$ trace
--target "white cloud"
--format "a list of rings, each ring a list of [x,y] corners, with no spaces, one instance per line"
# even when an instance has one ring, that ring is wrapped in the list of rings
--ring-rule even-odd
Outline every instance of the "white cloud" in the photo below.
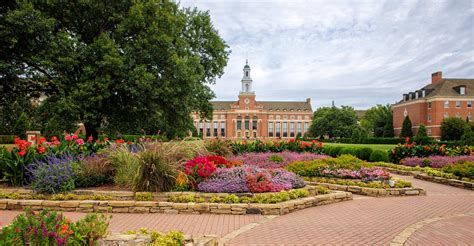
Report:
[[[350,105],[356,108],[367,108],[377,104],[394,103],[404,93],[418,89],[428,83],[432,72],[442,70],[445,77],[463,77],[474,78],[474,0],[461,1],[455,0],[447,1],[435,0],[365,1],[361,0],[349,1],[338,0],[329,1],[200,1],[183,0],[180,5],[196,7],[201,10],[209,10],[214,24],[232,51],[225,73],[212,88],[215,92],[218,100],[235,100],[239,91],[242,71],[247,51],[258,100],[303,100],[308,97],[312,98],[313,108],[330,105],[333,99],[337,105]]]

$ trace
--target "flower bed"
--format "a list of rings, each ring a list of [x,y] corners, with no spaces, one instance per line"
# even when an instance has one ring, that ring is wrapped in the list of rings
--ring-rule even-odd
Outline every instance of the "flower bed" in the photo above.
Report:
[[[394,183],[393,187],[390,186],[388,182],[374,181],[364,182],[360,180],[353,180],[333,178],[328,178],[314,177],[312,178],[307,178],[306,180],[310,184],[320,184],[318,183],[327,184],[335,184],[349,186],[354,186],[372,188],[382,189],[397,188],[408,188],[412,187],[412,186],[411,182],[401,179],[392,179]]]
[[[472,156],[432,156],[421,158],[423,157],[413,157],[405,158],[400,161],[400,164],[407,166],[416,167],[414,166],[426,167],[424,166],[435,168],[441,168],[445,166],[450,165],[457,163],[461,161],[465,161],[474,162],[474,155],[470,155]]]
[[[245,165],[254,166],[262,168],[281,168],[285,167],[289,164],[296,161],[307,161],[311,160],[328,158],[329,156],[310,153],[303,153],[284,151],[280,153],[273,153],[269,152],[263,153],[257,153],[255,152],[240,154],[230,158],[230,161],[244,163]]]
[[[318,182],[308,182],[311,184],[315,184],[326,187],[331,190],[346,191],[357,194],[376,197],[397,196],[426,195],[425,189],[409,187],[411,188],[373,188],[341,184],[322,183]]]
[[[316,140],[308,141],[304,141],[300,139],[290,139],[287,141],[263,141],[259,140],[251,141],[235,141],[229,143],[230,147],[234,153],[238,154],[252,152],[281,152],[285,151],[304,152],[308,152],[318,154],[323,154],[323,143],[319,142]]]

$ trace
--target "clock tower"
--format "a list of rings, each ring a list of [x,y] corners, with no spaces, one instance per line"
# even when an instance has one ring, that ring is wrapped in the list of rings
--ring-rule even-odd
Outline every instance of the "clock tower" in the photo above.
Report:
[[[255,93],[252,88],[252,79],[250,75],[251,69],[249,65],[248,64],[248,60],[246,60],[246,63],[243,69],[243,77],[241,81],[242,88],[239,94],[239,107],[242,109],[251,109],[255,108]]]

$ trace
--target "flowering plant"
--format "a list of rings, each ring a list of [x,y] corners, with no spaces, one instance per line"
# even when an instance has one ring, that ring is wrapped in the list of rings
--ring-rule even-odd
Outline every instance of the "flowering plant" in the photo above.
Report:
[[[241,162],[246,165],[255,166],[263,168],[279,168],[284,167],[293,162],[298,161],[306,161],[318,159],[324,159],[329,157],[325,155],[314,154],[310,153],[303,153],[284,151],[280,153],[253,153],[255,152],[248,153],[244,153],[230,158],[231,161],[237,161]]]
[[[402,159],[400,162],[402,165],[415,167],[418,166],[422,167],[424,166],[428,166],[434,168],[441,168],[445,166],[454,164],[461,161],[467,161],[474,162],[474,155],[470,155],[472,156],[431,156],[423,158],[421,157],[410,157]]]
[[[192,183],[194,187],[200,182],[211,175],[212,173],[216,171],[216,167],[214,163],[204,156],[198,156],[191,160],[186,163],[185,164],[185,174],[186,174],[192,179]]]
[[[323,143],[314,140],[310,142],[299,139],[290,139],[286,141],[264,141],[258,140],[249,142],[245,141],[239,142],[232,142],[231,147],[234,153],[238,153],[257,152],[279,152],[286,151],[305,152],[309,152],[319,154],[323,153]]]

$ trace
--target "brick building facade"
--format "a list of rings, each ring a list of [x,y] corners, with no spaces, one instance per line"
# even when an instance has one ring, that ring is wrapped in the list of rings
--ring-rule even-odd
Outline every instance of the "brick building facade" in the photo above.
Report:
[[[459,117],[471,121],[474,114],[474,109],[473,105],[474,99],[474,79],[460,79],[442,78],[442,72],[437,72],[432,74],[431,83],[416,91],[403,94],[403,99],[392,106],[393,112],[393,124],[396,137],[400,135],[404,118],[408,115],[412,123],[412,127],[413,133],[416,134],[421,123],[426,126],[428,135],[436,138],[440,138],[441,134],[440,126],[444,118],[451,117]]]
[[[205,138],[224,138],[235,139],[250,138],[254,139],[265,138],[294,138],[297,134],[304,135],[308,130],[311,123],[313,111],[312,112],[311,102],[309,98],[304,101],[257,101],[255,93],[252,89],[252,80],[250,76],[251,69],[248,63],[244,66],[243,73],[243,77],[241,81],[242,87],[237,101],[212,101],[213,107],[213,119],[201,119],[198,113],[192,115],[198,133]]]

